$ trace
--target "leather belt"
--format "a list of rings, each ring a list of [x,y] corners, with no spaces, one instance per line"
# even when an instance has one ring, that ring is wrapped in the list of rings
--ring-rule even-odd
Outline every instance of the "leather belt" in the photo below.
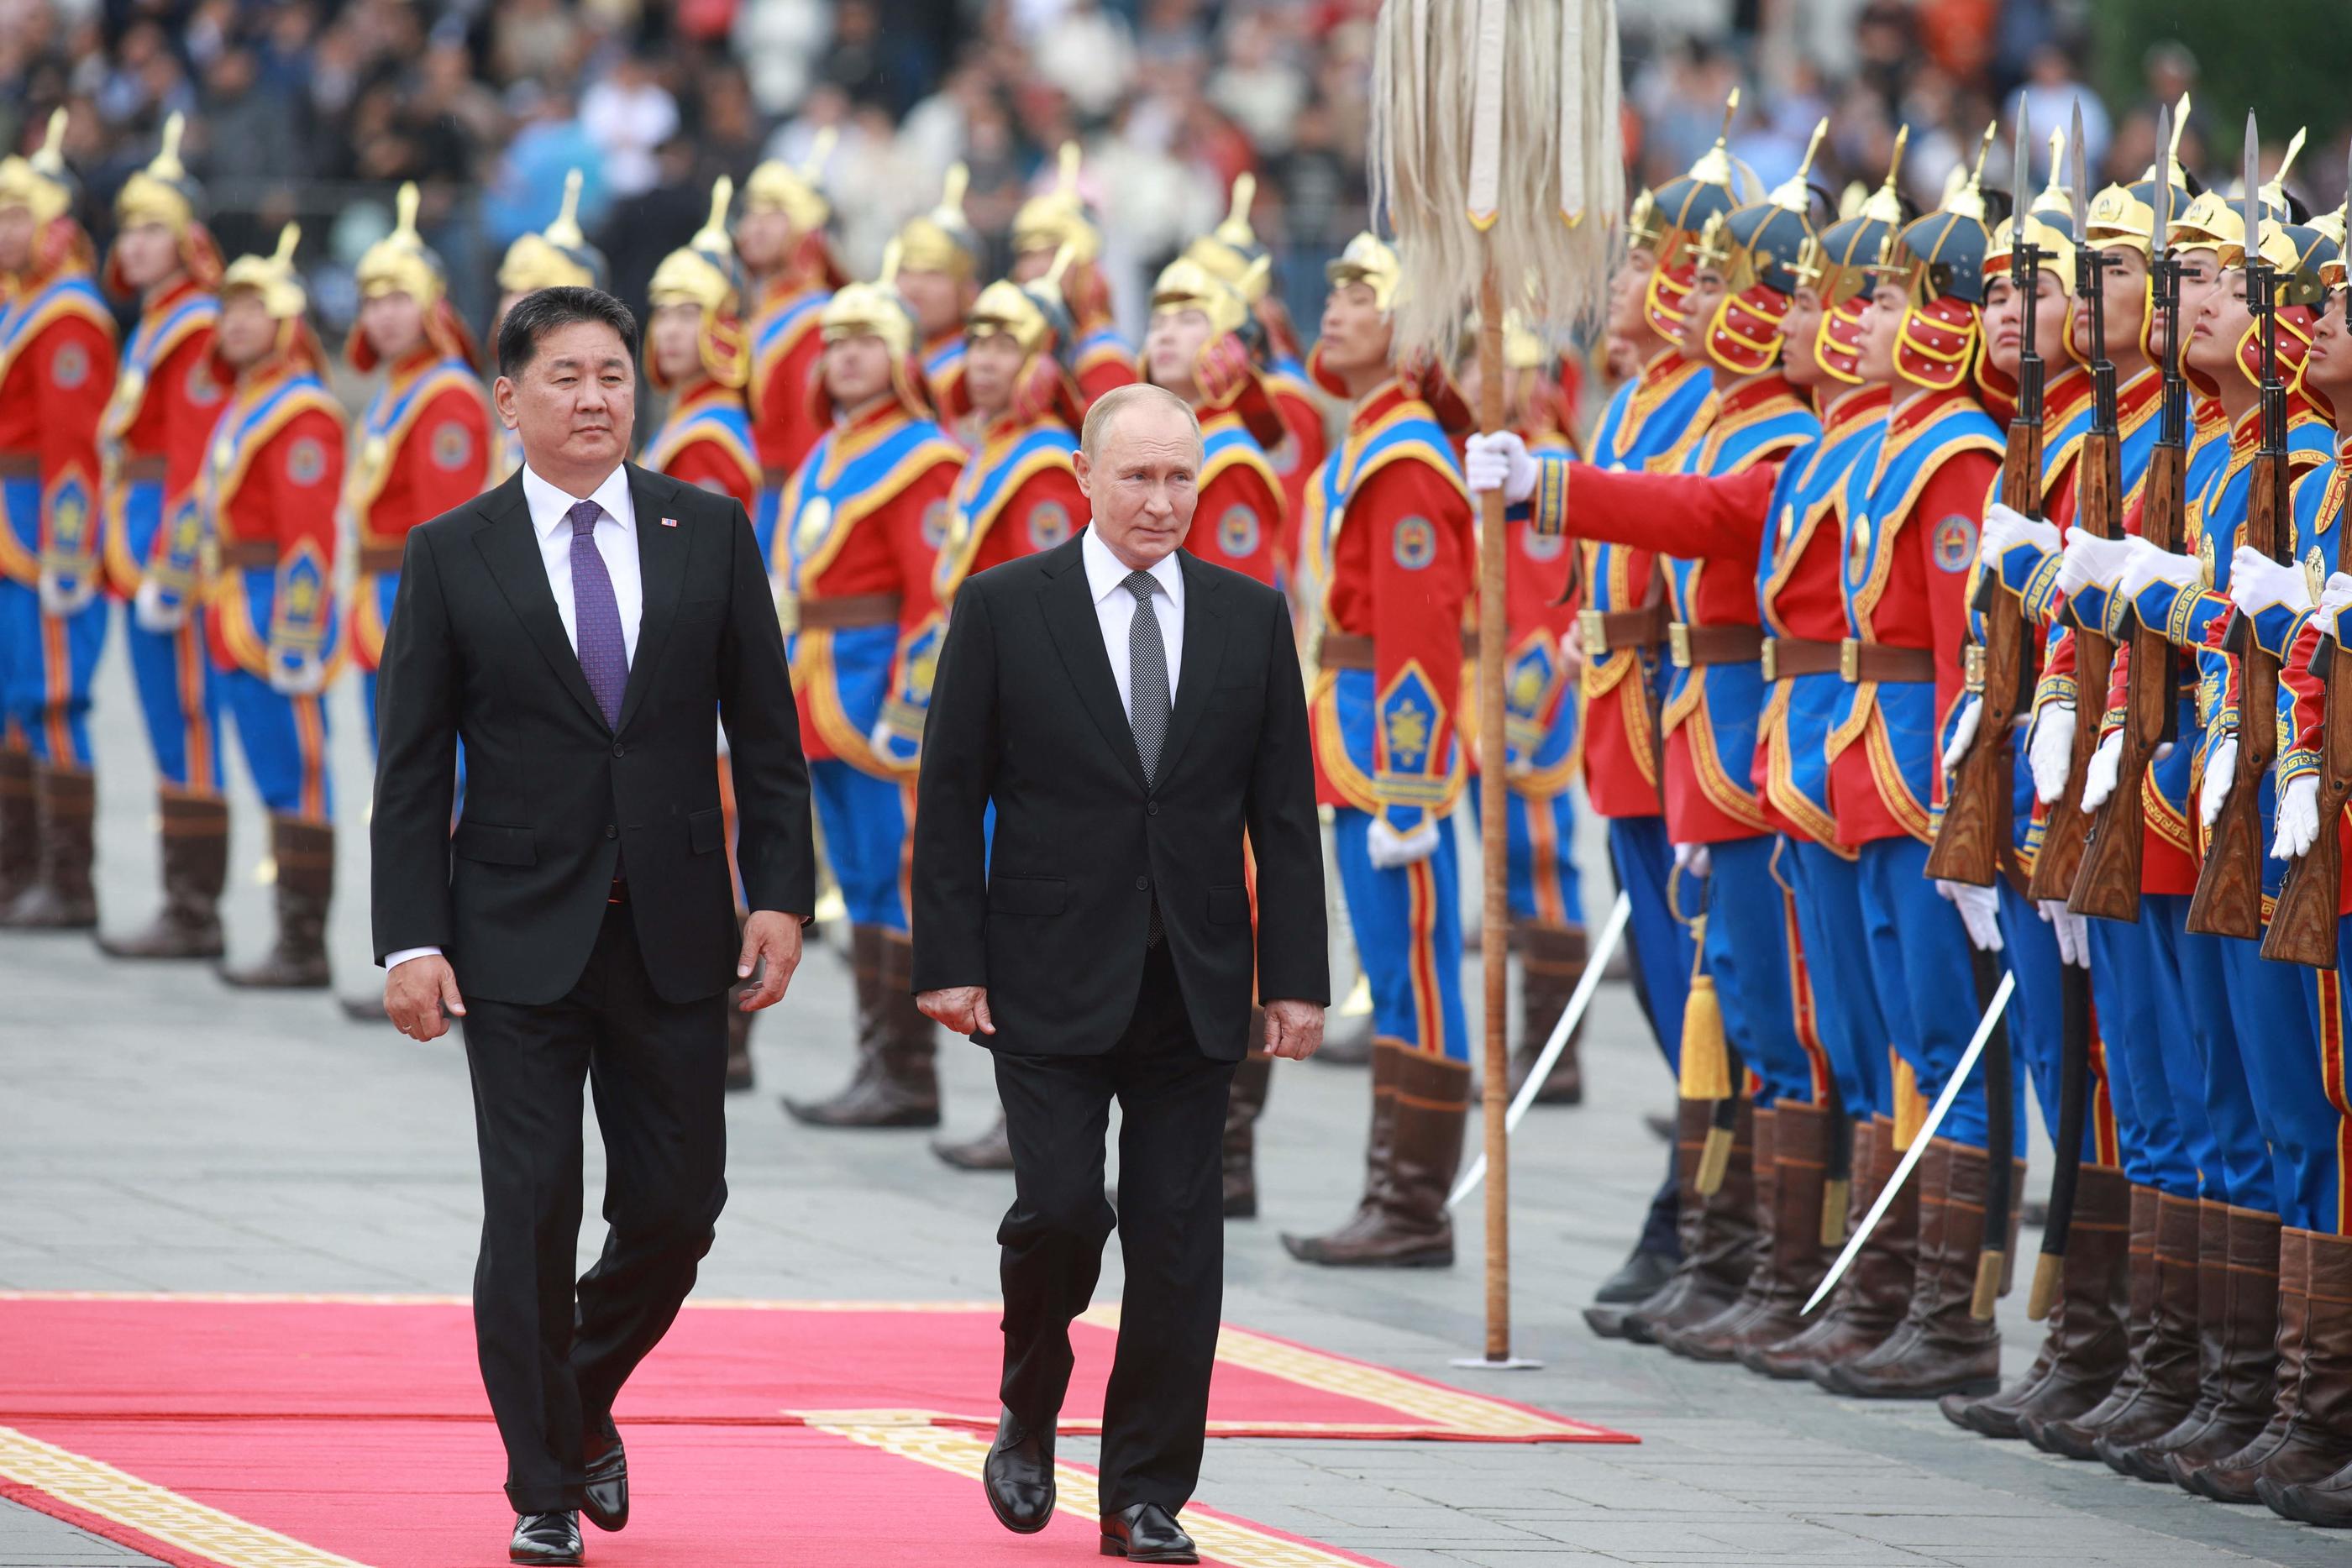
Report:
[[[265,570],[273,568],[278,563],[279,552],[277,543],[268,539],[223,541],[218,548],[218,560],[223,566],[246,570]]]
[[[1839,645],[1839,671],[1847,684],[1932,682],[1937,678],[1934,655],[1929,650],[1866,643],[1852,638],[1843,640]]]
[[[1375,668],[1375,640],[1370,636],[1326,631],[1322,638],[1317,656],[1317,667],[1326,670],[1371,670]],[[1465,659],[1475,660],[1479,644],[1475,632],[1465,629],[1461,635],[1461,643]]]
[[[798,605],[798,631],[807,631],[897,625],[902,607],[901,596],[887,593],[870,593],[814,600],[803,599]]]
[[[1667,641],[1669,621],[1666,604],[1661,600],[1629,611],[1607,612],[1588,610],[1579,612],[1578,626],[1584,653],[1599,657],[1612,650],[1656,647]]]
[[[1760,658],[1765,640],[1760,627],[1747,625],[1697,626],[1677,622],[1668,624],[1668,642],[1671,663],[1678,668],[1753,662]]]
[[[0,478],[38,477],[40,470],[38,453],[34,452],[0,452]]]
[[[404,557],[404,545],[363,545],[359,551],[359,570],[365,574],[379,574],[394,573],[401,570]]]
[[[166,477],[166,462],[164,457],[151,455],[127,458],[121,463],[120,473],[123,481],[129,483],[163,483]]]
[[[1842,643],[1780,637],[1766,639],[1760,655],[1764,678],[1770,680],[1811,674],[1838,673],[1842,667]]]

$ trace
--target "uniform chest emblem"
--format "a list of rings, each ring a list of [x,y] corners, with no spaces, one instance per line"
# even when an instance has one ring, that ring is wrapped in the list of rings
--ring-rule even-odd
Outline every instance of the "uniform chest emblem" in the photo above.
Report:
[[[79,388],[88,381],[90,371],[90,360],[88,351],[81,344],[69,342],[59,346],[51,361],[51,378],[54,385],[61,390]]]
[[[1963,514],[1951,514],[1938,521],[1931,536],[1932,557],[1939,570],[1955,573],[1965,570],[1975,559],[1978,534],[1976,524]]]
[[[920,524],[921,537],[928,547],[935,550],[943,547],[947,541],[950,528],[950,509],[945,501],[934,501],[924,509]]]
[[[292,443],[288,451],[285,473],[292,484],[305,487],[317,484],[324,476],[327,461],[324,447],[316,438],[303,437]]]
[[[1520,546],[1522,554],[1530,560],[1547,563],[1556,559],[1562,554],[1567,543],[1566,536],[1561,534],[1543,534],[1529,526],[1520,529]]]
[[[1261,530],[1257,513],[1246,506],[1236,505],[1227,509],[1217,521],[1217,538],[1220,549],[1230,559],[1243,559],[1254,556],[1259,548]]]
[[[1040,551],[1058,546],[1071,537],[1071,519],[1067,508],[1059,502],[1049,501],[1037,505],[1031,511],[1026,524],[1032,549]]]
[[[1424,517],[1415,515],[1403,517],[1396,524],[1392,537],[1392,558],[1398,566],[1409,570],[1422,570],[1433,563],[1436,551],[1436,538],[1433,525]]]
[[[440,424],[432,436],[431,455],[436,466],[445,471],[455,471],[465,465],[471,457],[474,450],[471,432],[462,423],[454,421]]]

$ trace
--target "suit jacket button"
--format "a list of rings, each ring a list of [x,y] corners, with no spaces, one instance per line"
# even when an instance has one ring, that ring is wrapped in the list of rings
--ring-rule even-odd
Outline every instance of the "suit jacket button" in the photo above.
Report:
[[[626,749],[625,744],[615,741],[613,749],[613,755],[616,758],[625,757]]]
[[[609,840],[617,838],[617,830],[615,825],[608,823],[604,831],[604,836]]]
[[[1160,807],[1156,801],[1151,801],[1147,804],[1147,815],[1156,817],[1160,812]]]
[[[1150,887],[1150,880],[1148,876],[1138,876],[1135,884],[1138,891],[1148,891]]]

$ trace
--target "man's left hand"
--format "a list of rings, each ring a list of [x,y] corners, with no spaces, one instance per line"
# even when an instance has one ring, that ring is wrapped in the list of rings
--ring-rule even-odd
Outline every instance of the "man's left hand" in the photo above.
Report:
[[[1264,1003],[1265,1032],[1263,1046],[1265,1055],[1290,1060],[1304,1060],[1313,1055],[1322,1042],[1326,1013],[1322,1005],[1302,1000],[1270,1000]]]
[[[770,1007],[782,998],[803,955],[803,934],[800,917],[778,911],[753,911],[745,924],[738,969],[738,979],[748,979],[763,962],[760,987],[745,994],[739,1004],[740,1011],[751,1012]]]

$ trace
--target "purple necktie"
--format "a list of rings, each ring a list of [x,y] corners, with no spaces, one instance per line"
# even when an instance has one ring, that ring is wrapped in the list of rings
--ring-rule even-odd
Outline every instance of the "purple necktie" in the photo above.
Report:
[[[605,562],[593,542],[593,530],[604,509],[593,499],[576,502],[567,513],[573,533],[571,548],[572,582],[574,605],[576,653],[584,676],[609,726],[616,729],[628,674],[628,660],[615,593]]]

